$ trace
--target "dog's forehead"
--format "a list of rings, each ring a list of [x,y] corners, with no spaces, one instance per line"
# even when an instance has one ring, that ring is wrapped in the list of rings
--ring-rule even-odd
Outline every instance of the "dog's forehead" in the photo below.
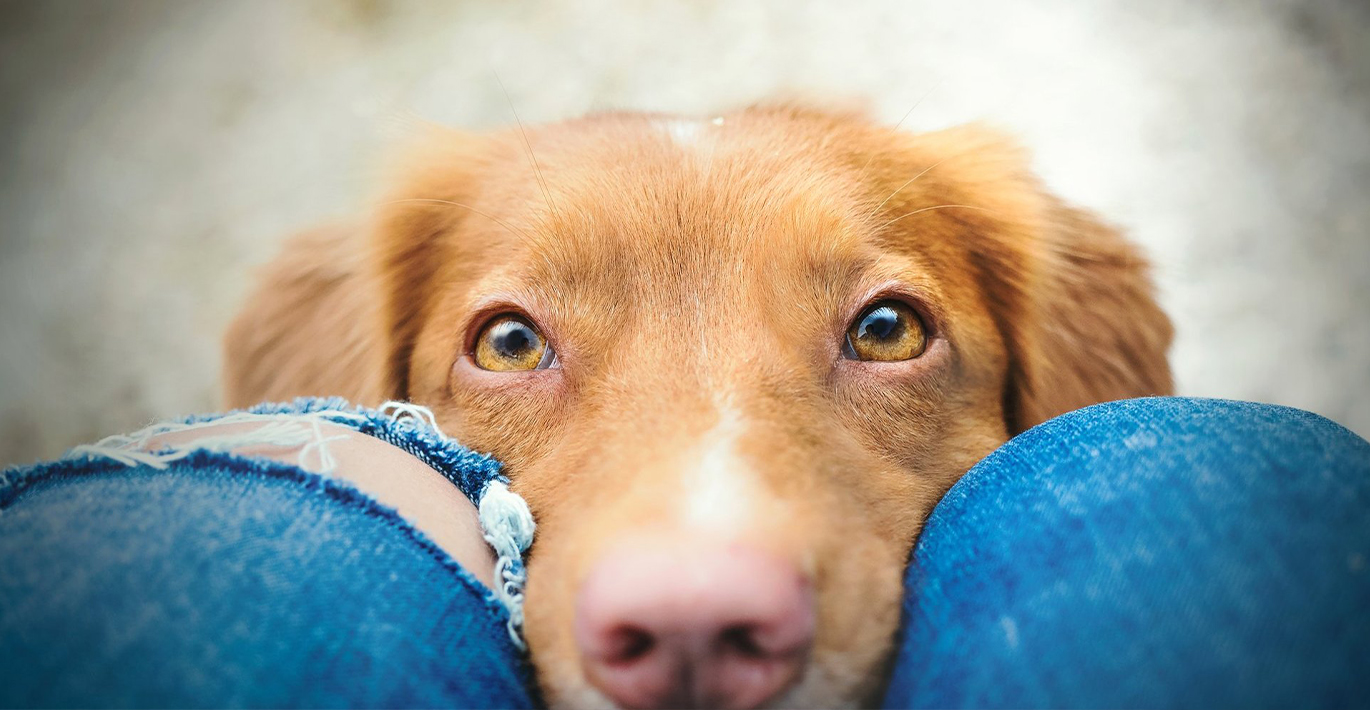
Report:
[[[787,272],[822,270],[851,271],[854,262],[868,259],[871,198],[858,174],[825,144],[822,132],[796,132],[770,121],[732,116],[698,118],[628,115],[549,128],[528,140],[526,156],[511,157],[506,169],[525,173],[519,217],[529,237],[519,245],[543,282],[578,282],[605,277],[621,282],[648,279],[655,288],[688,277],[736,270],[742,274],[784,265]]]

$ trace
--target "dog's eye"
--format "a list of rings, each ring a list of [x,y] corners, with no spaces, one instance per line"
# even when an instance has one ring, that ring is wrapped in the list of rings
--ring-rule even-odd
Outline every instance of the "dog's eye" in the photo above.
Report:
[[[512,371],[545,369],[555,364],[555,354],[542,335],[528,320],[513,314],[503,314],[493,318],[484,325],[476,340],[473,358],[476,365],[483,369],[493,371]]]
[[[926,346],[926,335],[921,321],[915,312],[905,304],[897,301],[885,300],[870,305],[853,321],[847,332],[844,354],[849,358],[872,361],[898,361],[912,359],[922,354]]]

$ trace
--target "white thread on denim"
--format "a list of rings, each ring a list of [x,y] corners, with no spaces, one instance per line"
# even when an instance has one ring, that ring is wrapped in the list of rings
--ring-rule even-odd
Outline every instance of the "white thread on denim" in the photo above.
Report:
[[[281,413],[267,414],[240,412],[205,421],[192,423],[158,423],[130,434],[109,436],[93,444],[73,447],[64,458],[106,457],[128,466],[143,464],[160,470],[198,450],[222,452],[248,446],[300,447],[295,464],[310,473],[329,474],[335,471],[337,463],[328,446],[330,442],[347,438],[347,434],[324,436],[322,423],[366,422],[365,415],[339,410],[324,410],[308,413]],[[526,577],[522,556],[531,544],[536,525],[525,501],[500,480],[491,480],[482,491],[477,505],[484,538],[496,552],[493,594],[509,613],[508,630],[511,639],[518,648],[527,649],[522,637],[524,589]],[[377,409],[394,422],[410,417],[429,428],[444,441],[452,441],[441,430],[431,409],[407,402],[388,401]],[[146,450],[152,439],[158,436],[218,426],[259,422],[260,427],[246,432],[206,436],[175,444],[163,444],[155,451]],[[311,453],[316,453],[318,468],[312,468],[307,464]]]
[[[330,421],[326,415],[349,413],[324,411],[305,414],[261,414],[242,412],[207,421],[191,423],[157,423],[131,434],[109,436],[93,444],[76,446],[63,458],[73,458],[81,456],[109,458],[128,466],[143,464],[160,470],[198,450],[222,452],[244,447],[259,446],[287,448],[301,447],[295,463],[311,473],[331,473],[337,464],[327,447],[329,442],[346,438],[346,435],[324,436],[319,421]],[[159,443],[157,449],[149,450],[152,439],[159,436],[235,424],[261,424],[249,431],[204,436],[178,443]],[[318,450],[319,468],[308,466],[308,455]]]
[[[380,412],[390,417],[393,421],[397,421],[406,416],[416,419],[430,427],[445,439],[448,439],[441,431],[437,424],[435,416],[431,410],[427,407],[403,401],[388,401],[379,407]]]
[[[521,649],[527,648],[522,638],[524,588],[527,574],[522,562],[522,554],[531,544],[536,527],[530,511],[522,497],[511,491],[502,481],[492,480],[486,486],[480,498],[479,516],[485,539],[497,553],[494,580],[496,597],[508,609],[510,616],[508,628],[511,639]]]
[[[310,417],[309,421],[314,434],[313,440],[301,448],[299,455],[299,459],[302,465],[311,450],[318,450],[319,470],[329,472],[336,470],[337,462],[326,444],[330,441],[344,439],[347,435],[338,435],[331,437],[325,437],[317,417]]]

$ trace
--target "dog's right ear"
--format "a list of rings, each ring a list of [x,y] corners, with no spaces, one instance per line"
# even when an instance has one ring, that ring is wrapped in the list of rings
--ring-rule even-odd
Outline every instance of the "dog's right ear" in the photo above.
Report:
[[[301,396],[343,396],[356,403],[374,406],[393,397],[393,388],[384,376],[384,341],[375,280],[368,265],[366,230],[341,225],[315,229],[290,238],[281,254],[266,267],[254,292],[228,329],[224,341],[223,383],[227,407],[239,408],[265,401],[286,401]]]
[[[408,397],[408,360],[434,291],[433,280],[448,251],[444,238],[470,210],[460,208],[474,198],[474,178],[485,139],[448,129],[429,128],[416,137],[393,168],[387,190],[369,219],[356,225],[316,229],[294,237],[263,274],[261,282],[228,330],[225,340],[224,388],[228,407],[242,407],[264,401],[283,401],[299,396],[343,396],[356,403],[370,405]]]
[[[387,339],[384,356],[385,380],[396,398],[409,399],[409,363],[420,329],[443,291],[439,282],[443,269],[461,260],[462,244],[455,243],[457,224],[480,212],[470,205],[480,196],[477,176],[488,161],[492,140],[488,137],[434,126],[418,134],[392,167],[391,187],[377,209],[369,253],[379,288],[378,315]]]

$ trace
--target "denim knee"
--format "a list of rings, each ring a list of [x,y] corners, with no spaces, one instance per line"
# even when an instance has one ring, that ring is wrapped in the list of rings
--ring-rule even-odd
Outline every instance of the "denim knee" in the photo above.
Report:
[[[1150,398],[1097,405],[1048,421],[1001,447],[956,484],[931,515],[910,562],[900,653],[887,701],[888,706],[1066,706],[1344,705],[1370,697],[1366,649],[1370,636],[1370,444],[1343,428],[1311,413],[1272,405],[1184,398]]]
[[[64,460],[5,471],[0,480],[0,694],[0,706],[263,706],[342,707],[407,706],[528,707],[534,703],[530,668],[512,633],[518,608],[482,585],[400,516],[349,485],[290,463],[242,455],[217,447],[148,452],[133,434],[77,449]],[[481,504],[482,526],[497,539],[504,533],[506,504],[488,505],[499,465],[440,436],[417,409],[404,415],[354,408],[336,400],[305,400],[289,405],[267,405],[251,411],[281,425],[272,436],[306,428],[289,426],[317,414],[407,449]],[[192,423],[153,426],[153,434]]]

